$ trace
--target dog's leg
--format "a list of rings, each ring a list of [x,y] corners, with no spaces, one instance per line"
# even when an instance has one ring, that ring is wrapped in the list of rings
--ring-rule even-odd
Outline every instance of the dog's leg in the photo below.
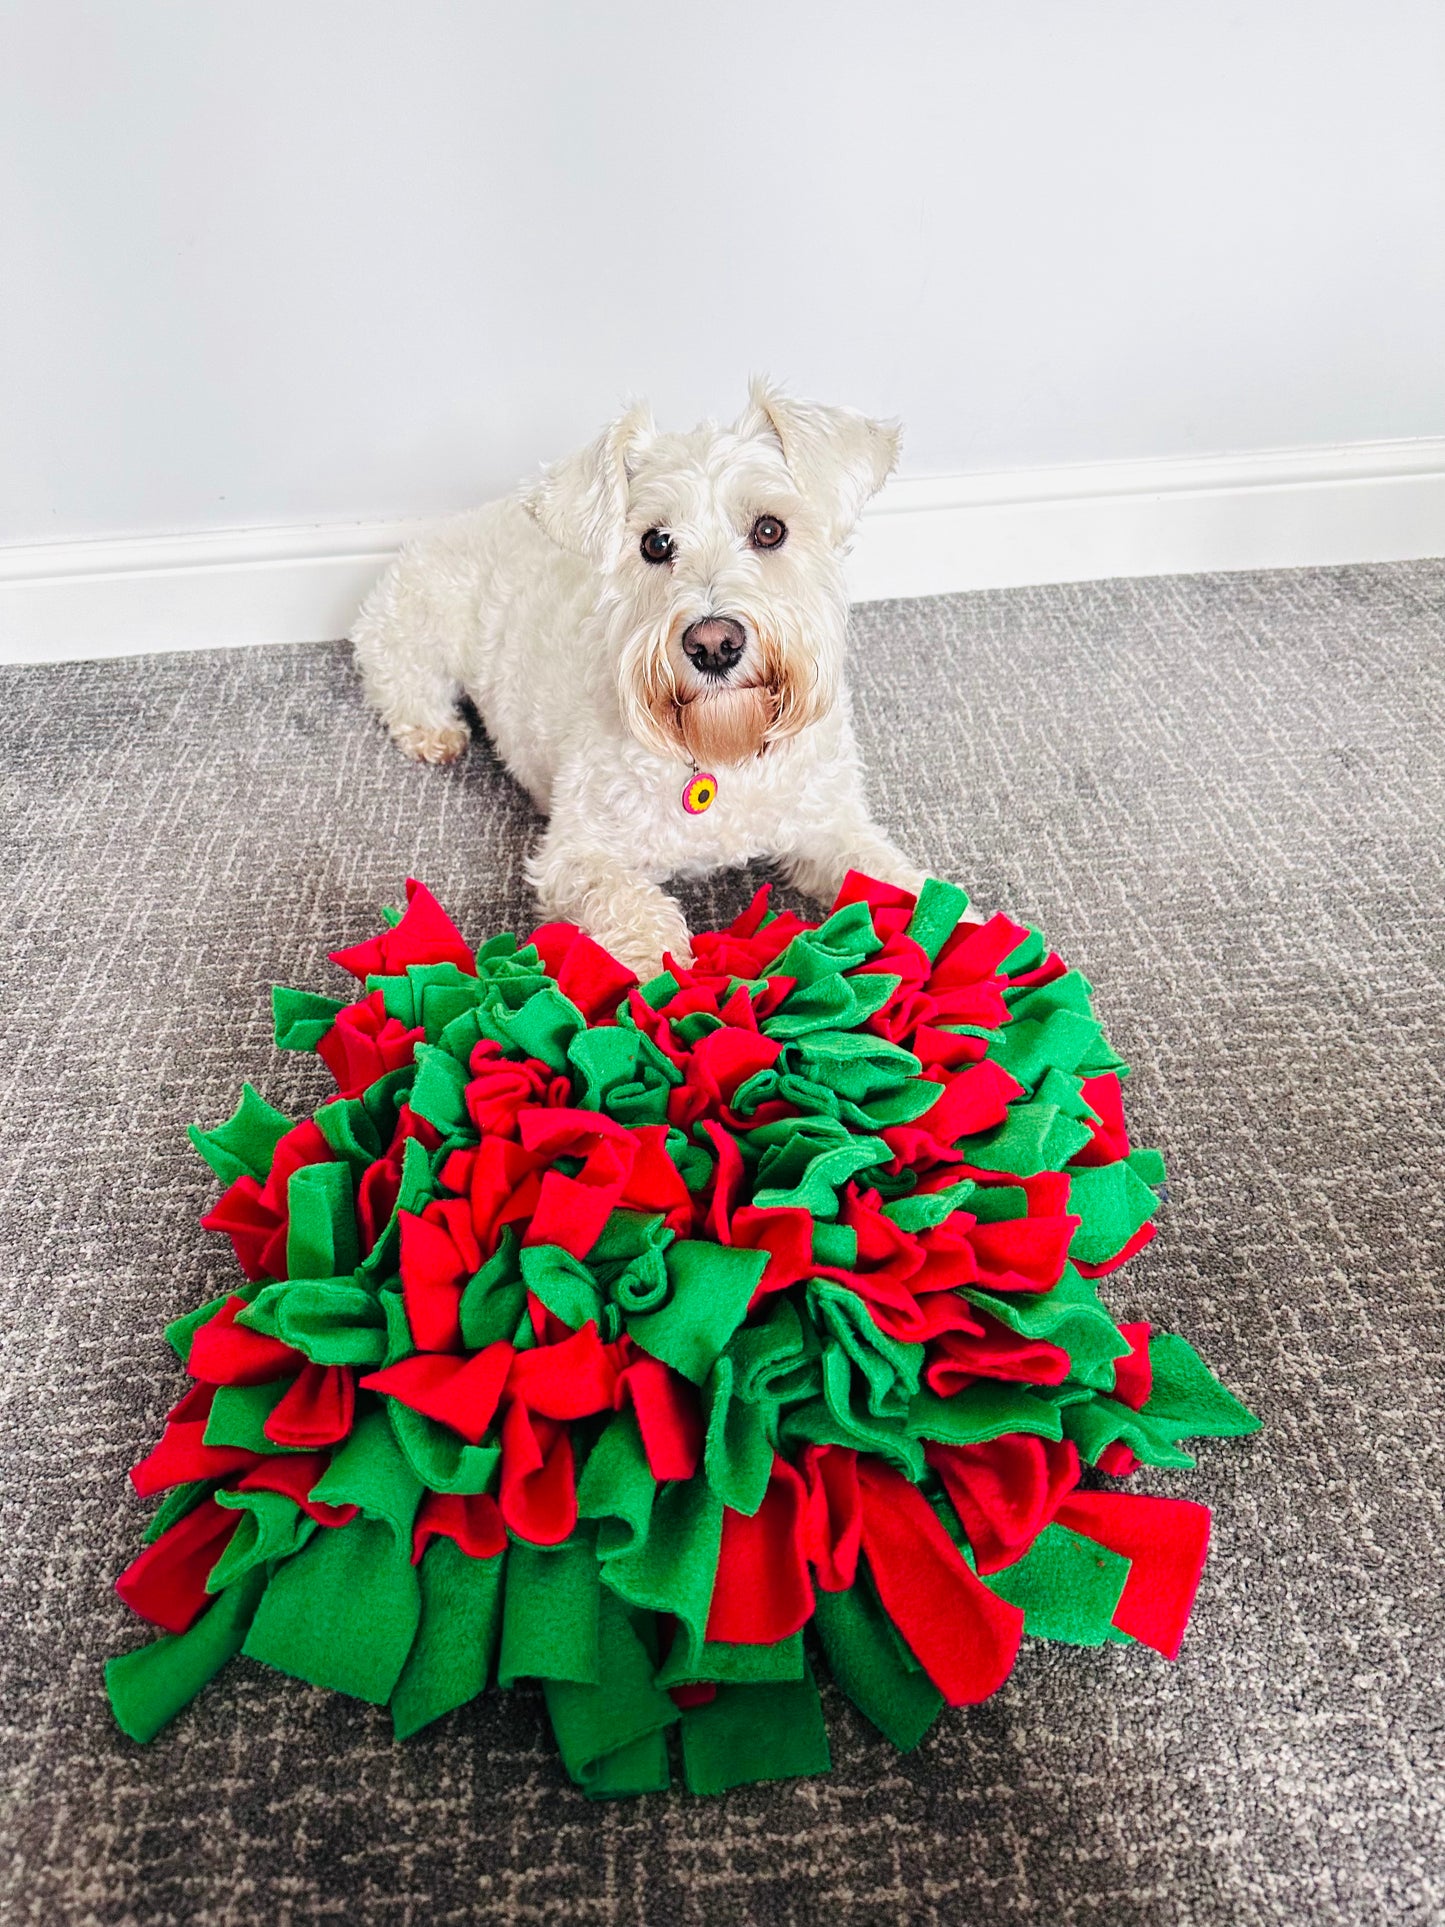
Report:
[[[803,892],[824,905],[832,902],[849,869],[917,894],[928,874],[918,869],[871,820],[860,795],[855,814],[840,813],[838,822],[814,827],[810,835],[777,854],[779,863],[787,879]],[[971,906],[963,912],[962,922],[983,922],[983,915]]]
[[[900,850],[871,816],[864,791],[862,774],[852,730],[845,720],[839,751],[818,782],[800,785],[796,811],[789,821],[787,837],[772,852],[788,881],[822,904],[831,903],[850,868],[917,895],[928,875]],[[982,921],[972,907],[963,914],[966,921]]]
[[[824,904],[831,903],[850,868],[916,894],[927,875],[896,847],[870,815],[851,731],[845,735],[841,753],[827,773],[827,780],[803,788],[787,842],[773,852],[786,878],[805,894]]]
[[[645,982],[662,969],[665,953],[686,967],[692,960],[689,932],[680,906],[657,885],[633,870],[617,854],[601,845],[558,832],[555,818],[527,866],[527,875],[544,910],[553,916],[576,923]]]
[[[864,814],[860,820],[840,823],[818,831],[798,845],[779,853],[779,862],[788,880],[807,895],[823,903],[831,902],[850,868],[914,893],[920,889],[926,876]]]
[[[442,645],[446,612],[435,608],[426,591],[427,566],[420,557],[403,552],[368,597],[353,629],[352,640],[367,699],[380,715],[396,744],[411,758],[430,763],[449,763],[461,755],[469,739],[469,729],[458,713],[459,682],[446,666],[449,652]]]

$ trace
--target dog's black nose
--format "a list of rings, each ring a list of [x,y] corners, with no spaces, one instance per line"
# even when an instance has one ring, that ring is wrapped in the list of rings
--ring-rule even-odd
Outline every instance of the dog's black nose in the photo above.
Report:
[[[746,648],[746,634],[740,622],[729,617],[711,617],[692,623],[682,635],[682,649],[694,668],[706,675],[720,677],[729,672],[740,660]]]

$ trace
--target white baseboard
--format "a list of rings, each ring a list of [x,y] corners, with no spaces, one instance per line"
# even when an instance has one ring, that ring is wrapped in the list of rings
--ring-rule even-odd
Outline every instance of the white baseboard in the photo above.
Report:
[[[860,601],[1099,578],[1401,560],[1445,554],[1445,437],[1279,451],[896,480],[865,516],[849,566],[854,598]],[[425,524],[398,521],[72,542],[0,550],[0,662],[33,662],[189,648],[335,639],[346,634],[357,604],[396,547]]]

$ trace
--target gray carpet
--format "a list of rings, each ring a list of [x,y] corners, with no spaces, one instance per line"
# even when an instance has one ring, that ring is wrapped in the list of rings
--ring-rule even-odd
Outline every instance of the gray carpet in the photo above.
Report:
[[[1174,1180],[1162,1237],[1121,1282],[1117,1302],[1184,1332],[1267,1423],[1256,1439],[1205,1445],[1198,1474],[1148,1477],[1216,1507],[1216,1538],[1192,1630],[1173,1668],[1144,1650],[1027,1647],[1010,1685],[988,1706],[946,1714],[916,1755],[899,1758],[829,1689],[833,1776],[701,1801],[681,1795],[591,1808],[567,1787],[536,1696],[489,1697],[398,1748],[383,1714],[238,1662],[148,1751],[114,1731],[101,1693],[101,1661],[137,1634],[109,1588],[146,1516],[125,1481],[180,1386],[159,1327],[231,1278],[225,1253],[194,1226],[212,1191],[179,1126],[222,1117],[246,1074],[284,1105],[318,1097],[320,1068],[270,1048],[268,984],[327,984],[324,947],[366,931],[409,869],[427,878],[473,934],[529,917],[518,865],[534,819],[484,744],[448,773],[405,767],[362,711],[341,646],[204,654],[0,672],[5,941],[0,1258],[0,1715],[4,1764],[0,1912],[7,1923],[214,1923],[216,1927],[562,1922],[690,1927],[1026,1922],[1043,1927],[1403,1927],[1445,1919],[1441,1738],[1442,1354],[1445,563],[1066,587],[864,607],[854,624],[859,708],[881,814],[921,860],[1041,924],[1094,981],[1111,1038],[1132,1062],[1135,1136],[1167,1150]],[[697,918],[739,908],[753,880],[729,875],[690,892]]]

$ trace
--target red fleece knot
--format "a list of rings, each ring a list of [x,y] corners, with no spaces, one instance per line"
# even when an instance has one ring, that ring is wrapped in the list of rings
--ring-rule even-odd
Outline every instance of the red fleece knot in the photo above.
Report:
[[[1062,1501],[1077,1486],[1081,1469],[1077,1449],[1070,1441],[1051,1441],[1029,1434],[1013,1434],[975,1445],[949,1445],[931,1440],[925,1447],[926,1460],[940,1475],[949,1498],[964,1527],[980,1573],[992,1573],[1020,1559],[1054,1517]]]
[[[285,1133],[276,1144],[269,1173],[264,1186],[247,1174],[237,1178],[200,1222],[202,1229],[224,1233],[230,1238],[240,1267],[248,1280],[281,1279],[286,1276],[286,1245],[289,1222],[287,1197],[290,1176],[305,1165],[333,1160],[334,1152],[313,1120],[304,1120]]]
[[[636,974],[629,970],[600,945],[573,924],[558,921],[540,926],[527,941],[537,948],[547,973],[557,981],[560,990],[580,1009],[589,1027],[615,1023],[617,1006],[637,983]]]
[[[406,882],[407,909],[397,924],[362,944],[329,953],[331,961],[363,981],[369,976],[402,975],[410,966],[450,962],[466,975],[476,975],[475,956],[441,906],[425,886],[410,877]]]
[[[465,1091],[466,1110],[480,1137],[492,1134],[514,1140],[518,1138],[518,1113],[525,1107],[562,1107],[571,1101],[570,1079],[535,1058],[516,1060],[504,1055],[500,1043],[484,1038],[475,1045],[468,1064],[472,1077]]]
[[[413,1062],[416,1045],[425,1039],[422,1027],[410,1027],[385,1012],[383,992],[379,989],[339,1011],[329,1031],[319,1040],[316,1051],[336,1079],[340,1098],[358,1097],[378,1079]]]

